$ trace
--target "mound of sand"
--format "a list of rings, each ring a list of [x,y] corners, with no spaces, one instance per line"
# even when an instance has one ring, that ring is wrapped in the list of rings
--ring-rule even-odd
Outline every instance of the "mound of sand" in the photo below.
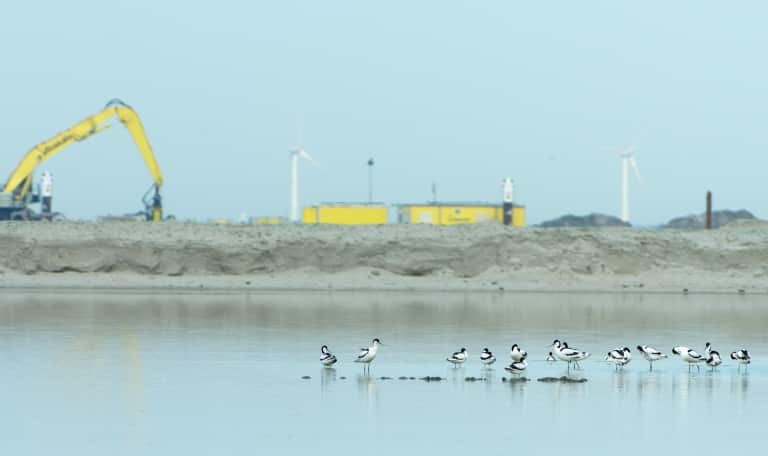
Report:
[[[537,226],[544,228],[580,227],[597,227],[620,226],[627,227],[632,226],[628,223],[623,221],[617,217],[610,215],[595,213],[579,216],[570,214],[551,220],[543,222]]]
[[[762,224],[735,224],[724,230],[696,231],[619,228],[515,229],[493,224],[447,227],[416,225],[392,225],[373,227],[300,226],[217,226],[171,222],[158,224],[139,222],[76,222],[42,223],[4,222],[0,224],[0,285],[8,286],[247,287],[302,289],[514,289],[564,290],[571,289],[715,290],[762,289],[768,272],[768,232]]]
[[[712,227],[717,228],[741,220],[756,220],[755,216],[747,210],[742,209],[737,211],[728,210],[712,211]],[[701,213],[675,218],[669,221],[664,227],[668,228],[685,229],[700,229],[705,227],[706,223],[706,213]]]

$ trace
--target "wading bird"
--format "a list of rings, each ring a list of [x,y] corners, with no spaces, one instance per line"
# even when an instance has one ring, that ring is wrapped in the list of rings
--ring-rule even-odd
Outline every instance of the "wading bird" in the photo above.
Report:
[[[528,365],[527,361],[524,358],[519,361],[513,362],[508,366],[503,369],[513,374],[518,375],[522,373],[526,369]]]
[[[730,353],[730,359],[735,360],[739,363],[738,369],[740,370],[742,365],[748,366],[751,362],[751,357],[746,349],[741,349]]]
[[[662,359],[669,357],[660,351],[650,346],[646,345],[638,345],[637,348],[640,352],[643,357],[649,362],[650,369],[649,370],[653,371],[653,362]]]
[[[688,363],[690,372],[692,365],[696,364],[697,370],[700,370],[698,364],[707,360],[700,354],[695,351],[683,346],[679,346],[672,349],[673,354],[678,355],[684,362]]]
[[[631,352],[629,348],[625,347],[623,348],[617,348],[607,353],[605,360],[609,362],[614,363],[616,370],[625,366],[631,361]]]
[[[323,365],[327,367],[331,366],[337,362],[337,357],[330,352],[326,344],[321,347],[321,352],[320,361]]]
[[[461,348],[461,350],[453,353],[450,357],[446,358],[447,361],[451,363],[455,366],[461,364],[465,362],[468,356],[465,348]]]
[[[371,346],[367,348],[361,348],[361,351],[355,360],[355,362],[360,363],[364,363],[364,371],[370,371],[370,364],[376,357],[379,346],[383,345],[378,338],[374,338]]]
[[[521,348],[518,344],[514,344],[511,348],[510,353],[510,358],[514,361],[518,362],[521,361],[527,357],[527,352]]]
[[[488,348],[484,348],[483,351],[480,356],[480,360],[482,364],[489,365],[495,363],[496,359],[494,355],[492,353]]]
[[[706,364],[711,367],[712,370],[721,364],[722,362],[719,352],[718,352],[714,350],[710,350],[709,355],[706,361]]]
[[[567,343],[554,340],[551,346],[552,348],[552,352],[559,360],[568,362],[568,370],[572,362],[576,367],[580,368],[579,362],[589,357],[592,354],[568,347]]]
[[[556,358],[554,357],[552,352],[550,351],[545,359],[548,362],[556,362]]]

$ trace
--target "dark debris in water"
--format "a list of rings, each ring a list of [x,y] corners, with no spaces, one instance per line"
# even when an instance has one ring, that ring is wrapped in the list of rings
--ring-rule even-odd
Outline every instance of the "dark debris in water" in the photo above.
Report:
[[[381,376],[380,378],[379,376],[379,380],[392,380],[392,377],[385,376]]]
[[[545,377],[539,378],[536,380],[540,382],[551,383],[583,383],[587,382],[587,378],[572,378],[564,376],[559,377]]]
[[[408,380],[408,377],[404,376],[401,376],[397,378],[400,380]]]
[[[504,382],[515,383],[523,383],[528,382],[531,380],[525,377],[510,377],[508,380],[506,377],[502,377],[502,381]]]
[[[469,376],[471,377],[465,377],[465,381],[470,382],[482,381],[486,381],[487,379],[483,377],[475,377]]]
[[[302,375],[301,379],[306,379],[304,380],[308,379],[311,379],[311,376],[305,376],[307,375],[303,376]]]
[[[439,381],[443,380],[441,377],[437,376],[425,376],[427,377],[422,377],[421,380],[429,382],[435,381]],[[413,378],[412,376],[411,378]]]
[[[342,379],[340,380],[344,380],[348,377],[342,376],[338,378]]]

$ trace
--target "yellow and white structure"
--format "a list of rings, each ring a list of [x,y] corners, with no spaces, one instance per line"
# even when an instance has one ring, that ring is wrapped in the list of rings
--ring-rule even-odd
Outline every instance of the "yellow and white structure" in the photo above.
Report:
[[[499,204],[483,203],[452,203],[434,202],[425,204],[406,204],[398,205],[398,219],[399,223],[416,224],[449,225],[487,223],[485,222],[503,223],[504,219],[503,206]],[[511,211],[511,225],[517,227],[525,227],[525,206],[512,205]]]
[[[254,217],[251,221],[252,224],[259,225],[278,225],[283,223],[280,217],[272,216],[260,216],[258,217]]]
[[[387,223],[388,215],[387,207],[382,204],[327,203],[323,203],[316,206],[308,207],[304,208],[302,214],[302,224],[358,225],[383,225]]]

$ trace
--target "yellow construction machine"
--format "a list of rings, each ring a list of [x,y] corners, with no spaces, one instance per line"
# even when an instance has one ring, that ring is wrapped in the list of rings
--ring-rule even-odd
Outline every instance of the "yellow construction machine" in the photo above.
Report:
[[[0,220],[26,220],[42,218],[27,207],[31,204],[40,201],[40,194],[34,192],[33,173],[37,167],[67,146],[75,142],[84,140],[110,127],[109,120],[116,117],[129,131],[151,174],[154,182],[143,198],[144,206],[144,214],[147,220],[158,221],[162,220],[162,201],[160,195],[160,188],[163,183],[163,177],[138,115],[131,107],[119,100],[115,99],[108,102],[102,111],[81,121],[72,127],[37,145],[26,154],[11,174],[0,193]]]

